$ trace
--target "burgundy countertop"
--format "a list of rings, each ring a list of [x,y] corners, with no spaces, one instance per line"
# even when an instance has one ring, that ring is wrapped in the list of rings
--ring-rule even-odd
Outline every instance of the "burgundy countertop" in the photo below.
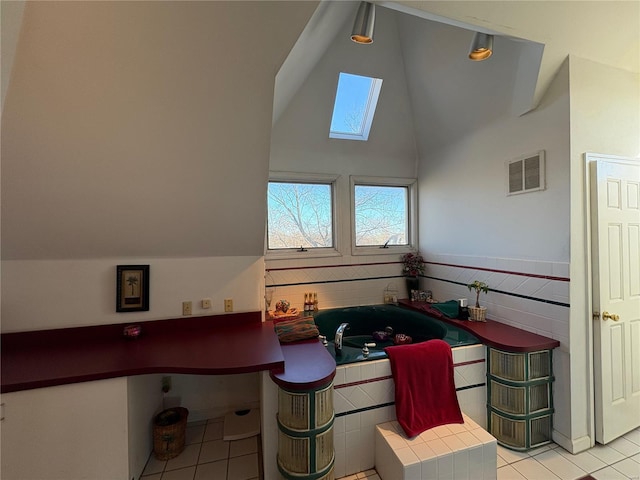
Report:
[[[559,341],[514,327],[487,319],[487,322],[475,322],[463,320],[451,319],[432,307],[429,303],[421,302],[413,302],[407,299],[399,300],[401,306],[424,313],[458,327],[473,334],[484,344],[504,351],[515,352],[531,352],[556,348],[560,345]]]
[[[305,341],[286,344],[281,345],[285,360],[284,370],[272,370],[270,375],[275,383],[287,390],[302,391],[313,390],[328,384],[336,374],[336,362],[319,340],[315,339]]]
[[[1,339],[1,393],[140,374],[163,373],[202,374],[211,375],[245,373],[266,370],[282,370],[286,362],[271,322],[261,322],[261,312],[244,313],[143,322],[136,322],[142,326],[142,335],[136,339],[127,339],[122,336],[123,324],[2,334]]]

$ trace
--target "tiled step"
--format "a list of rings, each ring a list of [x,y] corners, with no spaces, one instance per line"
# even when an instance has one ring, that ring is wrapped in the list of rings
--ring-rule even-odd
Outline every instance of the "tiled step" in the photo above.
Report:
[[[397,422],[388,422],[375,426],[375,467],[382,480],[430,480],[434,479],[479,480],[495,480],[497,476],[497,440],[467,416],[463,414],[465,424],[453,424],[440,426],[426,431],[415,437],[409,439]]]

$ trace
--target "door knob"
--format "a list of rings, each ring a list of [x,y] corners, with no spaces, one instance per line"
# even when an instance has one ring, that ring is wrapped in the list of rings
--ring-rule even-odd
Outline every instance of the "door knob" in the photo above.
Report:
[[[615,314],[611,314],[605,311],[606,312],[603,312],[602,316],[604,320],[610,319],[616,321],[620,320],[619,319],[619,315]]]

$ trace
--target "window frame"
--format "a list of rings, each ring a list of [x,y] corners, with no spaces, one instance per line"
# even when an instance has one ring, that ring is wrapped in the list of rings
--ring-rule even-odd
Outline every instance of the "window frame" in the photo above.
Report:
[[[338,81],[336,84],[335,94],[331,118],[331,123],[329,127],[329,139],[335,139],[361,141],[368,141],[368,139],[377,107],[381,90],[383,79],[364,75],[340,71],[338,77]],[[362,128],[361,132],[353,133],[333,131],[331,128],[338,98],[338,92],[340,77],[343,74],[364,77],[372,80],[370,89],[368,93],[368,99],[362,121]]]
[[[350,199],[351,221],[351,253],[353,256],[360,255],[369,255],[402,254],[417,251],[418,237],[417,233],[418,227],[417,221],[418,217],[417,179],[413,178],[362,176],[350,176]],[[397,187],[404,187],[408,189],[408,210],[407,214],[408,230],[408,245],[368,246],[356,246],[356,239],[355,187],[359,185],[364,186]]]
[[[340,222],[338,205],[337,184],[339,175],[316,174],[272,171],[269,175],[267,187],[266,217],[265,228],[265,259],[269,260],[288,259],[298,259],[328,257],[340,256]],[[331,189],[331,202],[333,243],[333,247],[317,247],[305,248],[303,252],[298,248],[268,249],[269,223],[268,198],[269,184],[277,182],[288,183],[297,183],[329,185]]]

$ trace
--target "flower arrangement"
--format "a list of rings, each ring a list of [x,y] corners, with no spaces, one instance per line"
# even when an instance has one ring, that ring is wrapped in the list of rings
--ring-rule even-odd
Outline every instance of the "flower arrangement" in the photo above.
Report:
[[[469,290],[475,290],[476,294],[476,302],[475,306],[476,308],[480,308],[479,299],[480,293],[482,292],[486,294],[487,293],[489,288],[487,284],[483,282],[477,280],[471,283],[472,284],[467,285]]]
[[[405,253],[401,258],[403,265],[402,271],[405,276],[417,276],[424,273],[425,263],[423,257],[418,253]]]

